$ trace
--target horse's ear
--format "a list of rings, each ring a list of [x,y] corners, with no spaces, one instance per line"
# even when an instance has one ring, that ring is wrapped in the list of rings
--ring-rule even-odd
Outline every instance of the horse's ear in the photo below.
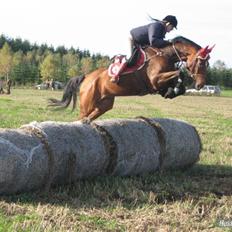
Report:
[[[209,48],[208,44],[205,48],[201,48],[199,54],[199,56],[203,58],[206,57],[207,53],[208,55],[208,46]]]
[[[205,48],[201,48],[199,54],[199,56],[203,58],[207,57],[207,56],[212,50],[215,46],[215,43],[212,47],[208,48],[209,46],[208,44]]]
[[[215,43],[212,47],[208,48],[208,53],[210,53],[215,46],[216,45]]]

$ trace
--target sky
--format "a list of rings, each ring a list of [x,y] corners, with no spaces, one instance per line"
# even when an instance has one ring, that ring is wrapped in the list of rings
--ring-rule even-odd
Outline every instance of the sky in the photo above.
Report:
[[[6,1],[1,1],[0,26],[0,33],[11,38],[20,38],[39,45],[45,43],[49,46],[51,45],[55,48],[59,46],[71,47],[89,50],[91,54],[99,53],[103,55],[107,55],[111,57],[117,54],[124,54],[129,55],[129,32],[132,28],[144,25],[150,23],[148,15],[158,19],[162,19],[167,15],[171,14],[176,16],[178,20],[178,26],[176,30],[166,34],[166,39],[170,39],[176,36],[183,36],[193,41],[203,47],[216,44],[214,49],[211,54],[210,65],[212,65],[218,60],[224,61],[228,68],[232,68],[232,0],[220,0],[216,1],[208,0],[196,0],[192,1],[180,0],[167,0],[163,1],[149,0],[50,0],[8,0]]]

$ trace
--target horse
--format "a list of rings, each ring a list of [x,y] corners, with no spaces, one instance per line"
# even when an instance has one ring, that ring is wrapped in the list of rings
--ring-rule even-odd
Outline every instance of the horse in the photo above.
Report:
[[[79,108],[80,106],[79,120],[88,121],[92,121],[113,108],[114,100],[116,96],[133,96],[138,95],[143,96],[147,94],[163,94],[170,86],[174,88],[173,83],[180,79],[181,70],[175,66],[178,63],[184,63],[187,71],[195,83],[195,88],[198,90],[204,86],[206,82],[206,76],[209,58],[210,58],[209,54],[212,50],[214,46],[210,48],[207,46],[203,48],[194,42],[184,37],[180,36],[173,39],[169,45],[158,49],[150,46],[143,48],[146,55],[146,59],[143,67],[132,73],[121,74],[119,83],[111,83],[107,68],[99,68],[85,75],[78,77],[74,77],[69,80],[64,90],[63,98],[60,100],[54,99],[50,99],[50,106],[56,106],[66,108],[70,103],[73,97],[73,109],[75,108],[77,99],[77,93],[79,93]]]

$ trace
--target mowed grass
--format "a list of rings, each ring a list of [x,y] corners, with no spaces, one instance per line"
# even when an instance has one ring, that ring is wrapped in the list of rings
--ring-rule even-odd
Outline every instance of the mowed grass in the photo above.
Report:
[[[0,231],[231,231],[232,227],[220,227],[220,221],[232,223],[232,96],[231,91],[226,91],[219,97],[182,96],[172,100],[166,100],[157,95],[150,95],[143,97],[124,97],[116,98],[114,109],[106,113],[99,119],[114,118],[132,118],[137,116],[173,118],[186,121],[196,127],[202,140],[203,148],[200,161],[190,169],[183,171],[179,170],[161,173],[156,173],[124,178],[118,177],[99,177],[89,180],[83,180],[71,185],[52,188],[49,194],[44,194],[40,191],[9,196],[0,196]],[[47,107],[47,99],[51,97],[61,98],[63,92],[55,91],[47,91],[20,89],[13,89],[11,95],[0,95],[0,128],[17,128],[32,121],[73,121],[77,119],[78,109],[72,112],[70,108],[63,110],[53,110]]]

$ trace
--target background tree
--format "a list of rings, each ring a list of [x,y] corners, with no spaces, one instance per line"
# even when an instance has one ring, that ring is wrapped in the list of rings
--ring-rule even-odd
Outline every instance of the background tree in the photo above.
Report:
[[[41,62],[40,68],[41,76],[43,81],[45,81],[53,79],[59,79],[60,75],[61,60],[59,55],[56,54],[56,55],[50,53],[50,54],[47,55],[42,63]]]
[[[222,70],[226,69],[226,65],[224,61],[220,60],[217,60],[215,63],[214,61],[213,68],[217,69]]]
[[[9,79],[9,75],[12,67],[12,59],[13,57],[11,49],[7,42],[5,42],[5,43],[2,48],[1,50],[0,48],[0,75],[4,76],[6,79],[7,80]]]
[[[80,63],[81,65],[81,72],[82,74],[86,74],[92,71],[93,69],[93,60],[89,57],[85,57],[83,58],[82,58]]]
[[[12,64],[11,77],[14,82],[18,84],[21,84],[23,82],[24,76],[23,69],[24,59],[24,55],[22,51],[20,50],[18,51],[13,54]]]
[[[71,78],[72,77],[79,76],[80,74],[80,68],[79,70],[78,65],[74,65],[76,66],[73,66],[69,68],[67,73],[67,77]]]
[[[98,68],[102,67],[106,68],[110,65],[110,61],[109,57],[105,56],[104,57],[100,57],[100,58],[96,60],[96,68]]]
[[[79,74],[79,63],[80,61],[79,56],[72,52],[74,51],[72,50],[70,51],[66,54],[63,56],[62,61],[64,66],[66,70],[66,74],[68,78],[76,76]]]

